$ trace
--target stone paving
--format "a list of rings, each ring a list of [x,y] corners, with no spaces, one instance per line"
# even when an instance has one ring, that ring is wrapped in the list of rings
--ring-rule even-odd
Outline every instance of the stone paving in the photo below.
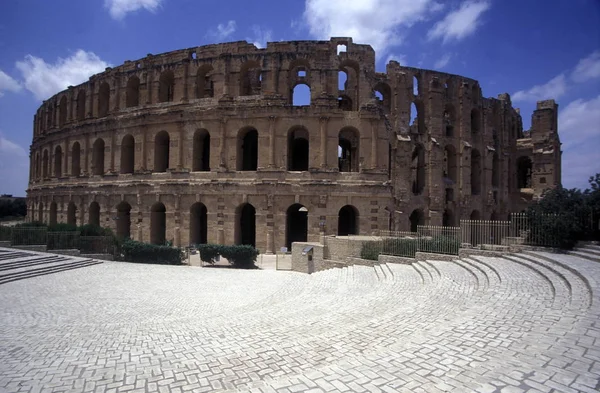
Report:
[[[141,265],[115,262],[0,285],[0,392],[283,392],[567,392],[598,392],[600,388],[600,264],[574,255],[531,252],[502,258],[475,256],[452,262],[428,261],[410,265],[352,266],[308,275],[270,270],[241,271],[229,269]]]

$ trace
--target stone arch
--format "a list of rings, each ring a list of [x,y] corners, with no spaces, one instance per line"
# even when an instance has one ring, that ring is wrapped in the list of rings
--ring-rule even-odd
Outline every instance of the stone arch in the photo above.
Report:
[[[342,110],[343,111],[352,111],[353,109],[353,103],[352,98],[345,94],[341,94],[338,98],[338,108]]]
[[[151,225],[150,242],[153,244],[157,244],[161,245],[166,243],[166,209],[164,203],[158,202],[151,206]]]
[[[412,211],[409,217],[410,225],[410,231],[413,232],[417,232],[418,226],[420,225],[424,225],[425,221],[425,216],[423,211],[424,210],[420,208]]]
[[[120,174],[130,174],[134,172],[135,154],[135,138],[130,134],[126,134],[123,138],[121,142],[120,153]]]
[[[88,213],[88,224],[93,225],[99,227],[100,225],[100,206],[98,202],[94,201],[90,203]]]
[[[444,160],[445,164],[444,173],[444,177],[452,181],[454,185],[458,180],[458,156],[455,147],[452,145],[447,145],[444,150]]]
[[[380,106],[383,108],[385,113],[389,113],[391,110],[391,103],[392,95],[390,86],[384,82],[378,82],[373,89],[376,97]]]
[[[474,135],[479,134],[480,130],[481,120],[481,115],[479,109],[475,108],[473,109],[472,109],[470,117],[471,117],[471,133]]]
[[[490,221],[497,221],[499,220],[499,216],[497,212],[494,209],[490,215]]]
[[[442,225],[445,227],[454,227],[455,225],[455,217],[453,212],[452,209],[448,208],[444,210],[444,211],[442,219]]]
[[[472,149],[471,154],[471,174],[470,178],[471,182],[471,195],[480,195],[481,191],[481,173],[482,167],[481,162],[482,160],[481,155],[477,149]]]
[[[107,116],[110,106],[110,87],[107,82],[101,82],[98,93],[98,117],[102,117]]]
[[[76,225],[77,221],[76,218],[77,208],[74,202],[70,201],[67,208],[67,224],[72,225]]]
[[[101,138],[97,138],[93,145],[92,155],[93,171],[93,175],[104,175],[105,169],[104,171],[105,153],[105,141]]]
[[[45,222],[44,221],[44,203],[42,202],[40,202],[38,206],[38,221],[41,223]]]
[[[237,139],[237,171],[256,171],[258,166],[258,131],[252,127],[245,127],[239,131]]]
[[[205,129],[199,129],[194,134],[193,141],[192,164],[192,171],[210,171],[210,133]]]
[[[425,150],[422,144],[417,144],[414,149],[412,155],[411,171],[412,175],[412,191],[414,195],[418,195],[422,193],[425,187]]]
[[[288,171],[307,171],[309,168],[309,135],[308,130],[304,127],[292,127],[288,132]]]
[[[444,121],[444,135],[447,137],[454,137],[455,116],[455,112],[453,104],[446,104],[443,115]]]
[[[481,214],[479,210],[475,209],[471,212],[469,220],[480,220],[481,218]]]
[[[197,202],[192,205],[190,209],[190,222],[189,233],[190,245],[197,244],[206,244],[208,236],[207,235],[208,230],[207,217],[207,207],[203,203]]]
[[[499,157],[497,152],[494,152],[493,158],[492,169],[492,187],[499,187],[500,185],[500,164]]]
[[[256,95],[261,94],[262,88],[262,77],[261,75],[262,69],[260,65],[257,61],[253,60],[249,60],[243,64],[240,69],[240,96]]]
[[[62,148],[59,144],[55,147],[54,156],[54,175],[57,179],[58,178],[62,177],[63,173],[62,172],[62,167],[63,155]]]
[[[343,110],[349,110],[353,111],[358,110],[357,106],[360,101],[359,93],[360,79],[360,64],[354,60],[348,59],[344,59],[340,64],[338,68],[338,84],[341,85],[337,87],[344,93],[340,93],[340,97],[347,97],[351,106],[350,108]],[[345,80],[339,76],[345,74]]]
[[[355,206],[349,205],[345,205],[339,210],[338,215],[338,236],[358,235],[359,231],[358,226],[359,213]]]
[[[212,79],[212,73],[213,69],[212,65],[208,64],[204,64],[198,68],[196,75],[196,98],[201,98],[214,97],[214,83]]]
[[[131,237],[131,205],[125,201],[121,201],[116,207],[117,212],[116,233],[118,238],[122,239],[126,239]]]
[[[72,147],[71,160],[71,175],[76,177],[80,175],[81,173],[80,161],[81,159],[81,149],[80,144],[79,142],[75,142]]]
[[[80,89],[77,96],[76,109],[76,117],[78,121],[84,120],[85,118],[86,93],[85,89]]]
[[[531,188],[532,184],[531,182],[532,170],[532,161],[528,156],[522,156],[517,159],[517,184],[519,189],[526,188]]]
[[[236,216],[235,239],[236,244],[246,244],[255,247],[256,243],[256,209],[249,203],[245,203],[236,208]]]
[[[44,149],[43,153],[42,164],[42,176],[44,179],[48,178],[49,174],[49,154],[47,149]]]
[[[140,80],[137,76],[133,76],[127,81],[126,92],[126,106],[127,108],[139,106],[140,90]]]
[[[291,93],[292,97],[291,101],[293,106],[311,106],[311,89],[309,83],[297,83],[293,88]]]
[[[343,127],[338,134],[338,167],[340,172],[359,172],[360,168],[359,158],[360,151],[359,153],[360,133],[356,128],[350,127]]]
[[[169,102],[174,102],[174,97],[175,79],[174,74],[172,70],[166,70],[161,73],[159,80],[158,103]]]
[[[66,123],[67,117],[67,97],[63,95],[59,103],[59,126],[61,127]]]
[[[49,218],[49,225],[56,225],[57,223],[57,203],[54,201],[52,201],[50,205]]]
[[[154,148],[154,172],[166,172],[169,167],[170,161],[170,137],[167,131],[164,130],[157,133],[155,137]]]
[[[306,207],[300,204],[296,203],[288,208],[286,212],[286,246],[290,252],[291,246],[293,242],[306,242],[308,235],[308,211]]]

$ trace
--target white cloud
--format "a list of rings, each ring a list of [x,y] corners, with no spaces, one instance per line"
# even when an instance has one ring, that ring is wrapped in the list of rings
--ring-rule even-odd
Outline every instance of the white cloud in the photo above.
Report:
[[[110,14],[112,18],[117,20],[121,20],[125,17],[127,13],[134,12],[140,9],[144,9],[151,12],[156,11],[160,6],[163,0],[105,0],[104,4],[106,8],[108,8]]]
[[[77,85],[86,81],[93,74],[104,71],[109,64],[102,60],[92,52],[87,52],[83,50],[77,50],[73,55],[67,58],[58,58],[55,64],[46,63],[43,59],[31,55],[27,55],[23,61],[19,61],[15,64],[22,74],[25,88],[33,93],[36,98],[40,100],[46,99],[58,92],[65,89],[70,85]]]
[[[256,25],[252,26],[253,38],[247,38],[247,40],[253,43],[256,47],[261,48],[265,48],[268,41],[272,41],[272,30],[267,29],[263,27]]]
[[[207,35],[217,40],[218,41],[222,41],[230,36],[236,31],[237,25],[235,20],[230,20],[225,24],[221,23],[217,25],[216,29],[209,31]]]
[[[567,89],[567,82],[564,74],[560,74],[543,85],[537,85],[527,90],[522,90],[518,91],[512,95],[512,101],[528,101],[533,102],[541,100],[557,98],[563,95]]]
[[[0,132],[0,177],[3,181],[0,185],[0,193],[6,193],[24,197],[29,175],[29,161],[27,152],[24,148],[9,140]]]
[[[319,39],[328,39],[332,37],[352,37],[356,43],[370,44],[381,56],[388,50],[386,49],[401,42],[401,29],[410,27],[416,23],[427,19],[433,13],[438,12],[444,7],[434,0],[306,0],[303,17],[308,26],[310,34]]]
[[[434,67],[436,69],[441,69],[445,67],[449,62],[450,61],[452,56],[449,54],[445,54],[439,59],[435,62]]]
[[[405,66],[406,66],[407,62],[407,59],[405,55],[403,54],[391,54],[387,56],[385,63],[386,64],[393,60],[397,61],[400,65]]]
[[[442,38],[444,43],[453,40],[461,40],[474,33],[481,24],[481,15],[491,7],[491,2],[487,0],[478,1],[474,0],[467,0],[460,5],[459,9],[450,12],[440,21],[436,23],[428,33],[428,37],[430,40]]]
[[[574,81],[579,83],[587,81],[593,79],[600,78],[600,50],[596,50],[595,52],[591,53],[587,58],[581,59],[575,68],[571,76]]]
[[[563,171],[562,176],[564,186],[568,188],[578,187],[583,188],[588,186],[587,179],[595,173],[600,172],[600,162],[598,152],[598,146],[600,146],[600,95],[590,100],[579,99],[570,103],[559,112],[559,123],[558,127],[563,149],[562,164]]]
[[[7,74],[0,70],[0,97],[4,96],[3,95],[3,92],[6,91],[17,92],[21,90],[21,85],[17,81]]]

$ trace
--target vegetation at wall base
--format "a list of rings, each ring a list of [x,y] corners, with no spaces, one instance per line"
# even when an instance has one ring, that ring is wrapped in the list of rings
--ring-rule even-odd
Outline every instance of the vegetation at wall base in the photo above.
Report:
[[[195,246],[199,251],[201,260],[207,263],[214,264],[217,256],[221,256],[227,259],[234,268],[245,269],[256,269],[255,261],[259,253],[257,249],[249,245],[228,245],[206,244],[199,244]]]
[[[0,220],[18,219],[26,216],[27,212],[27,207],[25,198],[16,198],[12,199],[0,199]]]
[[[382,241],[367,241],[363,243],[361,250],[361,258],[364,259],[377,261],[379,256],[382,252]]]
[[[457,255],[460,245],[460,240],[445,236],[434,236],[436,237],[416,238],[394,238],[388,237],[384,238],[380,241],[372,241],[364,242],[361,251],[361,258],[371,260],[378,260],[379,255],[387,255],[414,258],[417,252],[422,252],[448,254]]]
[[[140,242],[128,239],[121,244],[121,255],[123,256],[123,260],[131,262],[155,264],[181,265],[184,257],[183,251],[181,249],[165,245],[158,245]]]

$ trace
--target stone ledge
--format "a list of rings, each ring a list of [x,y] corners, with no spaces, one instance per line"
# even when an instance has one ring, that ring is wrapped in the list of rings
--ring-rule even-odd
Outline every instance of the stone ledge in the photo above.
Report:
[[[378,263],[381,264],[389,263],[402,264],[411,264],[415,262],[415,258],[386,255],[382,255],[380,254],[378,258]]]

